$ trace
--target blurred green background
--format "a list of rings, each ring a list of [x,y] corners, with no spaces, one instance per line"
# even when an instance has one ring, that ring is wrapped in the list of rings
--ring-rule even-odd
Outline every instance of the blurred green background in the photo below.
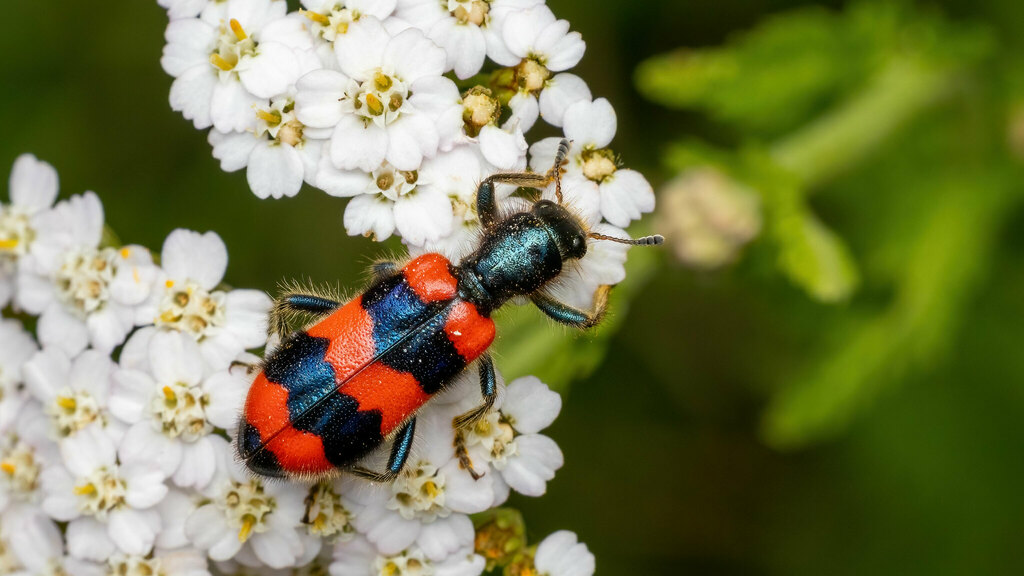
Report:
[[[514,498],[536,540],[555,529],[572,529],[595,551],[600,574],[1011,574],[1024,570],[1024,209],[1024,142],[1024,4],[1014,1],[856,4],[758,0],[548,0],[553,10],[583,34],[589,50],[576,72],[615,106],[620,124],[613,148],[658,188],[681,171],[710,166],[757,196],[763,228],[733,263],[710,270],[680,263],[669,248],[630,256],[634,272],[620,289],[613,322],[595,335],[575,336],[541,324],[538,313],[522,310],[497,345],[498,365],[510,379],[538,368],[567,400],[551,433],[565,452],[566,464],[542,499]],[[229,284],[272,290],[280,279],[304,277],[355,287],[373,256],[398,247],[345,236],[341,221],[344,202],[307,188],[295,199],[260,202],[248,191],[243,173],[221,173],[204,137],[166,103],[171,80],[158,66],[166,17],[155,2],[6,2],[0,48],[1,167],[28,150],[57,167],[63,197],[91,188],[101,194],[109,223],[124,241],[158,248],[174,227],[217,231],[230,247]],[[519,353],[528,338],[556,339],[562,363]],[[684,214],[662,213],[657,221],[667,235]]]

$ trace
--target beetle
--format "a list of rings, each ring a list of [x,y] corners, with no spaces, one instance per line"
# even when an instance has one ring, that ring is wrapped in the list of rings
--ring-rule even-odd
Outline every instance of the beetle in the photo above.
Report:
[[[409,456],[415,432],[417,410],[475,360],[479,365],[482,404],[452,420],[456,430],[468,427],[487,414],[497,397],[494,364],[487,351],[495,336],[495,326],[489,315],[514,296],[526,296],[550,318],[570,326],[587,329],[599,323],[606,308],[610,285],[597,288],[592,311],[579,310],[556,300],[544,290],[560,273],[567,262],[585,256],[588,238],[637,245],[655,245],[664,242],[658,235],[629,240],[588,232],[583,222],[562,205],[560,173],[570,142],[561,140],[553,167],[546,173],[496,173],[485,178],[477,188],[477,209],[483,231],[477,248],[457,266],[438,253],[421,254],[403,267],[389,260],[373,265],[370,286],[346,304],[328,296],[290,289],[276,299],[269,320],[270,333],[282,336],[282,344],[263,361],[247,395],[236,440],[237,455],[253,473],[265,477],[313,479],[344,471],[373,481],[388,482],[397,477]],[[557,202],[538,200],[527,210],[499,218],[495,186],[500,183],[543,190],[554,181]],[[362,468],[357,462],[387,440],[393,442],[384,472]],[[314,316],[317,323],[289,335],[289,323],[304,315]],[[462,464],[477,478],[466,458]]]

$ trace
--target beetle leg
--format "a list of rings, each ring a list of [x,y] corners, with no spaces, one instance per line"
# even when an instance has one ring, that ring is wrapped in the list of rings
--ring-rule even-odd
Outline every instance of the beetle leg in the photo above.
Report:
[[[289,324],[297,316],[301,314],[309,314],[319,318],[329,315],[343,304],[333,299],[317,295],[300,293],[289,291],[276,299],[269,315],[268,334],[276,334],[283,339],[288,336],[291,331]]]
[[[454,442],[455,454],[461,468],[467,471],[474,480],[480,479],[483,475],[475,470],[465,445],[465,441],[462,430],[456,429]]]
[[[594,307],[592,311],[583,311],[567,305],[543,293],[537,293],[530,297],[534,304],[551,318],[560,323],[583,329],[592,328],[600,322],[606,310],[611,286],[602,284],[596,291],[594,297]]]
[[[373,263],[371,267],[371,272],[374,280],[379,280],[387,278],[395,274],[401,267],[398,262],[391,260],[381,260]]]
[[[246,374],[250,376],[256,372],[261,368],[261,363],[248,363],[243,361],[237,360],[233,360],[230,365],[228,369],[230,374],[230,371],[237,367],[241,367],[245,369]]]
[[[553,181],[556,183],[556,196],[559,204],[562,204],[560,169],[562,164],[569,149],[569,141],[564,139],[560,142],[553,166],[544,174],[539,174],[528,172],[518,172],[496,173],[483,180],[477,189],[477,212],[482,226],[486,229],[490,227],[497,221],[498,213],[495,184],[500,183],[543,190]]]
[[[385,473],[380,473],[361,467],[354,467],[348,471],[358,477],[374,482],[391,482],[397,477],[404,467],[410,454],[415,432],[415,417],[404,424],[395,437]]]
[[[458,416],[453,419],[453,427],[457,430],[466,428],[473,425],[490,411],[496,399],[496,378],[492,359],[489,354],[484,353],[480,358],[479,372],[481,391],[483,403],[473,409]]]

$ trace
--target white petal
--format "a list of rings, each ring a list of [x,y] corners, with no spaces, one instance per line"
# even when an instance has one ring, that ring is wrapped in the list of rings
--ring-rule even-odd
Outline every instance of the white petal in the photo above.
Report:
[[[439,146],[439,138],[436,125],[423,114],[411,114],[403,116],[389,126],[387,130],[388,142],[386,158],[396,169],[410,171],[418,169],[425,157],[433,156]]]
[[[543,173],[551,168],[561,140],[559,137],[548,137],[536,142],[529,147],[530,160],[529,165],[532,170],[536,172]],[[576,147],[572,146],[569,153],[570,158],[574,154]]]
[[[230,429],[236,424],[247,393],[251,378],[245,374],[244,368],[235,368],[222,370],[210,376],[204,384],[204,390],[208,393],[209,403],[205,410],[206,419],[219,428]]]
[[[539,572],[560,576],[592,576],[595,571],[595,559],[593,554],[589,552],[585,544],[578,543],[576,535],[572,532],[563,530],[554,533],[545,538],[537,548],[534,561],[535,565]]]
[[[562,187],[564,206],[586,223],[592,226],[600,221],[602,208],[601,195],[597,184],[578,173],[569,172],[562,179]],[[546,189],[542,195],[544,199],[556,200],[554,183],[553,184]]]
[[[419,189],[409,194],[399,198],[394,207],[394,215],[395,225],[402,237],[408,242],[415,245],[420,245],[429,240],[435,240],[450,233],[452,224],[452,208],[451,203],[447,196],[438,190]]]
[[[255,33],[274,20],[284,17],[287,11],[286,3],[278,0],[267,1],[235,0],[227,2],[227,8],[224,18],[225,22],[231,19],[237,19],[244,29],[251,33]]]
[[[261,42],[258,55],[248,60],[246,67],[239,72],[239,78],[249,93],[257,97],[269,99],[282,93],[296,80],[299,70],[299,61],[292,49],[280,43],[274,42]]]
[[[329,568],[331,576],[373,576],[380,573],[372,570],[373,563],[378,555],[378,551],[368,540],[358,534],[354,539],[347,541],[339,541],[334,548],[333,560]]]
[[[118,454],[122,463],[133,464],[138,462],[147,463],[154,463],[160,467],[161,479],[171,476],[179,466],[182,460],[182,446],[180,442],[174,440],[155,430],[152,421],[146,420],[131,426],[126,432],[118,448]]]
[[[628,226],[630,220],[639,219],[641,214],[652,211],[655,205],[655,197],[652,187],[640,173],[630,169],[620,169],[613,174],[610,180],[606,181],[600,186],[601,210],[606,220],[614,225],[622,227]]]
[[[516,437],[516,441],[519,451],[519,455],[509,460],[506,467],[502,472],[505,481],[516,491],[527,496],[541,496],[546,490],[546,482],[552,479],[555,473],[565,462],[561,451],[553,440],[545,436],[537,434],[527,434]]]
[[[224,132],[239,131],[239,132],[254,129],[256,122],[255,107],[265,101],[249,93],[243,84],[236,80],[229,79],[221,81],[217,81],[213,87],[210,103],[210,117],[217,130]]]
[[[60,466],[50,466],[42,470],[40,474],[41,485],[46,495],[42,503],[42,509],[51,517],[59,521],[69,521],[79,517],[81,513],[78,506],[78,500],[74,493],[74,481],[66,469]]]
[[[207,436],[182,446],[182,459],[173,476],[174,483],[183,488],[192,488],[200,491],[207,486],[212,479],[216,471],[216,457],[214,445]]]
[[[585,52],[586,46],[579,32],[571,32],[567,34],[558,29],[561,35],[554,44],[546,45],[546,31],[537,39],[538,50],[548,55],[545,67],[554,72],[560,72],[574,67],[582,58]],[[569,27],[567,21],[565,27]]]
[[[522,434],[536,433],[551,425],[559,413],[562,405],[560,395],[534,376],[526,376],[515,380],[507,386],[505,399],[500,411],[513,419],[515,430]]]
[[[161,264],[173,280],[184,280],[189,279],[197,283],[206,290],[211,290],[219,284],[226,270],[228,258],[226,246],[215,232],[199,233],[183,229],[176,229],[165,240],[161,254]]]
[[[161,518],[161,529],[154,544],[159,548],[169,549],[185,547],[189,543],[185,531],[185,523],[189,515],[195,507],[190,497],[180,490],[170,490],[163,500],[156,506]]]
[[[492,483],[494,472],[488,472],[478,479],[473,479],[468,472],[460,467],[457,460],[452,460],[442,467],[440,473],[444,474],[446,481],[445,487],[446,505],[454,511],[469,514],[481,512],[489,508],[494,499]]]
[[[272,568],[279,569],[294,565],[297,559],[302,553],[302,543],[294,529],[287,530],[274,530],[254,535],[251,539],[253,552],[263,563]]]
[[[184,333],[176,331],[161,331],[153,336],[150,345],[150,365],[157,384],[183,383],[190,386],[198,384],[202,379],[204,368],[198,345],[192,337]]]
[[[34,263],[32,259],[23,259],[20,263],[16,283],[15,300],[17,307],[33,315],[39,315],[46,309],[55,298],[55,291],[54,284],[48,276],[44,277],[40,271],[39,275],[30,269]]]
[[[122,348],[119,360],[120,366],[125,369],[136,370],[148,372],[150,370],[149,363],[149,347],[152,337],[158,330],[152,326],[148,326],[139,329],[134,332]]]
[[[526,153],[527,149],[526,141],[521,130],[516,129],[511,133],[492,125],[482,127],[478,137],[482,154],[489,163],[502,170],[509,170],[518,165]]]
[[[236,132],[224,133],[214,129],[209,132],[208,141],[213,147],[213,156],[220,161],[221,169],[227,172],[233,172],[245,167],[250,163],[250,156],[255,146],[265,139],[255,137],[253,133],[243,132]]]
[[[453,514],[446,518],[438,519],[424,526],[416,542],[430,560],[438,562],[459,550],[473,545],[474,531],[472,522],[467,515],[460,514]]]
[[[131,425],[142,420],[144,410],[156,389],[156,383],[144,372],[137,370],[127,370],[118,368],[112,375],[113,388],[108,401],[108,408],[113,416]]]
[[[116,447],[114,442],[99,423],[94,423],[63,439],[60,444],[61,453],[68,470],[75,476],[79,478],[87,477],[98,468],[114,466],[116,458]]]
[[[158,0],[158,4],[168,9],[168,15],[171,20],[175,20],[185,18],[195,18],[206,6],[208,0]]]
[[[600,98],[592,102],[580,101],[570,106],[565,110],[564,125],[566,137],[584,147],[604,148],[610,143],[616,132],[617,121],[615,112],[608,100],[604,98]]]
[[[209,66],[209,56],[215,47],[217,32],[213,26],[199,19],[193,18],[171,21],[165,31],[165,38],[166,42],[160,62],[166,73],[173,77],[178,77],[193,67],[201,65]]]
[[[231,290],[226,296],[225,303],[226,328],[245,349],[263,346],[266,342],[267,336],[267,316],[270,311],[272,304],[270,297],[265,293],[259,290],[243,289]]]
[[[302,186],[305,169],[298,152],[292,146],[266,141],[253,149],[247,173],[247,181],[254,194],[260,198],[278,198],[295,196]]]
[[[192,121],[196,129],[205,129],[210,127],[213,122],[211,118],[211,105],[215,87],[218,83],[217,76],[209,66],[203,65],[198,65],[187,70],[174,80],[171,86],[169,100],[172,109],[181,112],[185,118]]]
[[[49,164],[39,160],[31,154],[22,154],[15,160],[9,180],[9,191],[11,202],[14,206],[28,209],[30,213],[50,207],[56,198],[58,190],[58,176],[56,170]]]
[[[237,534],[231,533],[223,513],[218,508],[215,504],[211,503],[199,507],[190,514],[185,524],[185,533],[191,543],[198,548],[207,550],[218,543],[222,538],[229,537],[237,541]]]
[[[546,122],[554,126],[562,126],[566,110],[575,103],[592,99],[591,91],[582,78],[570,73],[561,73],[556,75],[547,82],[539,97],[539,103],[540,113]]]
[[[128,505],[137,510],[143,510],[155,506],[167,495],[168,488],[163,481],[166,476],[153,462],[139,462],[122,466],[122,475],[126,478],[127,487],[125,501]]]
[[[69,381],[71,368],[71,361],[66,352],[58,348],[48,348],[38,352],[25,364],[22,371],[27,390],[41,402],[48,404]]]
[[[346,6],[365,15],[370,15],[382,20],[391,15],[396,8],[397,0],[347,0]]]
[[[367,79],[369,74],[381,65],[384,50],[389,40],[389,36],[378,19],[371,17],[367,17],[350,24],[346,33],[337,37],[334,43],[335,52],[340,68],[346,75],[359,81]]]
[[[293,50],[297,58],[303,52],[311,51],[314,47],[313,40],[308,29],[309,20],[303,14],[291,13],[287,17],[274,19],[263,26],[259,33],[259,39],[261,48],[270,43],[279,43]],[[289,84],[295,82],[293,77]]]
[[[395,512],[378,507],[368,507],[352,520],[357,529],[366,536],[369,541],[375,544],[382,554],[389,555],[396,554],[411,545],[419,535],[422,524],[418,521],[405,519]]]
[[[13,552],[21,563],[32,573],[43,574],[48,570],[50,563],[60,558],[63,554],[63,543],[60,530],[55,523],[38,509],[25,506],[18,511],[6,510],[3,519],[18,527],[6,536],[9,541],[8,553]]]
[[[358,170],[340,170],[335,168],[328,155],[324,155],[321,161],[315,184],[320,189],[333,196],[340,197],[352,197],[366,192],[372,181],[372,177],[364,171]]]
[[[77,390],[86,390],[102,406],[106,406],[106,397],[110,395],[111,383],[111,374],[114,370],[114,362],[107,356],[90,349],[77,358],[73,364],[69,380],[71,387]]]
[[[85,349],[89,341],[89,332],[84,322],[66,310],[63,304],[56,302],[52,302],[43,313],[39,319],[38,330],[40,343],[45,347],[56,347],[62,349],[69,355],[73,356]]]
[[[123,246],[118,252],[117,271],[114,281],[110,284],[111,297],[114,301],[129,307],[133,307],[141,304],[146,300],[158,275],[158,268],[154,265],[151,254],[147,248],[136,245]],[[126,315],[130,320],[134,314],[129,310]]]
[[[130,308],[111,303],[102,309],[89,315],[86,320],[86,326],[92,348],[105,354],[109,354],[115,347],[123,343],[134,324],[134,315]]]
[[[440,48],[432,41],[424,36],[423,32],[411,27],[390,40],[382,56],[382,63],[393,67],[398,78],[409,84],[422,77],[439,76],[445,71],[446,57],[445,51]]]
[[[331,138],[330,153],[333,164],[340,169],[360,169],[366,172],[371,172],[380,166],[383,161],[388,150],[388,132],[373,123],[365,124],[352,114],[345,114],[337,124]]]
[[[123,553],[131,555],[147,555],[152,548],[159,526],[154,529],[145,512],[128,508],[124,508],[110,512],[108,531],[110,537]]]
[[[509,106],[512,110],[512,114],[509,119],[502,128],[511,129],[517,127],[525,133],[535,124],[539,114],[539,105],[536,97],[529,93],[518,92],[509,100]]]
[[[434,565],[434,572],[435,576],[477,576],[483,573],[486,566],[486,562],[484,558],[477,554],[473,554],[472,549],[468,549],[447,558],[444,562]]]
[[[465,79],[477,74],[482,68],[486,55],[487,47],[483,32],[476,26],[458,24],[454,18],[444,18],[435,24],[430,31],[430,37],[442,47],[447,55],[447,69],[453,69],[459,79]]]
[[[341,119],[343,114],[342,108],[339,104],[339,100],[345,96],[345,88],[349,81],[347,77],[342,73],[330,70],[317,70],[300,77],[296,85],[295,110],[297,119],[305,125],[317,128],[326,128],[335,126]]]
[[[391,236],[395,228],[395,223],[393,211],[393,203],[380,195],[370,194],[364,194],[355,197],[349,201],[344,214],[344,225],[348,234],[372,236],[376,241],[382,241]]]
[[[105,562],[116,550],[115,544],[109,536],[107,528],[92,517],[84,517],[72,521],[67,528],[67,546],[69,554],[77,558],[99,562]]]
[[[538,36],[545,27],[555,22],[555,18],[552,12],[545,6],[540,6],[533,9],[515,12],[507,16],[503,24],[502,33],[505,44],[510,52],[521,58],[525,58],[533,52],[534,44]]]

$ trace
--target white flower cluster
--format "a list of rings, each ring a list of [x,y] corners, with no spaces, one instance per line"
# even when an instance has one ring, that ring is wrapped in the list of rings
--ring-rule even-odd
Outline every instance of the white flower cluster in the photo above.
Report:
[[[540,433],[560,413],[560,396],[534,377],[500,385],[495,410],[457,438],[451,419],[479,400],[479,379],[473,370],[421,412],[413,451],[405,472],[392,484],[374,484],[350,477],[315,485],[264,481],[248,473],[235,459],[230,443],[251,377],[237,362],[255,362],[248,350],[265,347],[269,298],[260,291],[222,288],[228,257],[226,247],[216,234],[176,230],[169,235],[157,260],[141,246],[114,247],[104,244],[102,205],[91,192],[56,203],[58,177],[52,167],[26,154],[16,161],[10,181],[10,204],[0,204],[0,285],[5,313],[35,323],[35,336],[17,318],[0,319],[0,574],[43,575],[206,576],[210,574],[301,573],[344,575],[475,575],[485,570],[485,558],[476,552],[476,532],[469,515],[502,505],[511,489],[530,496],[541,495],[563,461],[558,445]],[[533,573],[553,576],[593,574],[593,557],[572,533],[558,532],[539,545],[532,557]],[[468,459],[479,478],[462,466]]]
[[[350,197],[343,219],[348,233],[382,240],[397,233],[409,247],[428,247],[457,260],[474,245],[471,240],[479,227],[474,195],[476,184],[489,173],[530,168],[543,173],[551,166],[558,138],[547,138],[529,146],[525,135],[541,117],[574,141],[563,187],[567,201],[590,226],[603,221],[620,228],[655,208],[652,188],[638,172],[621,168],[618,156],[608,147],[616,131],[616,115],[607,99],[594,99],[584,80],[568,72],[584,56],[585,44],[566,20],[558,20],[542,0],[301,0],[303,9],[288,14],[285,0],[160,0],[169,17],[162,65],[174,79],[170,94],[171,106],[208,133],[216,157],[227,172],[246,168],[250,187],[259,198],[294,196],[305,182],[334,196]],[[498,193],[512,194],[510,185]]]

